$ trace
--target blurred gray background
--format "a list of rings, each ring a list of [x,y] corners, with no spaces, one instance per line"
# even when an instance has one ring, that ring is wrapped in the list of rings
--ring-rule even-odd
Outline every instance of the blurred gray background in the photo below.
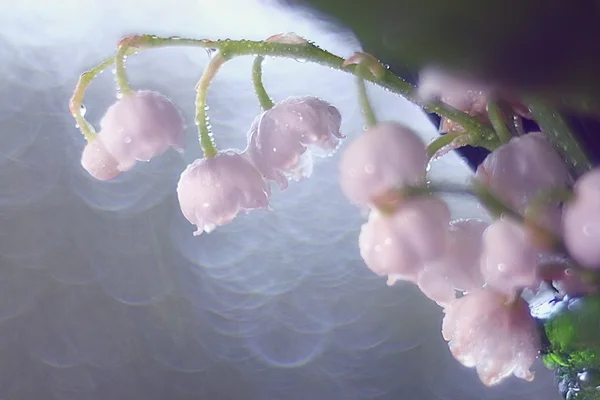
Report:
[[[78,165],[84,141],[66,107],[79,74],[111,55],[123,34],[141,33],[217,38],[262,39],[276,33],[293,31],[344,57],[360,49],[353,36],[314,20],[303,10],[280,9],[275,3],[250,0],[181,0],[174,2],[155,0],[25,0],[0,2],[0,399],[249,399],[558,399],[551,374],[540,366],[533,384],[511,379],[494,389],[483,388],[473,371],[454,362],[440,333],[442,311],[411,285],[401,284],[391,288],[368,270],[359,257],[357,239],[364,216],[343,198],[337,182],[337,155],[318,162],[309,181],[293,184],[283,193],[274,187],[273,212],[253,212],[210,234],[192,237],[193,228],[180,214],[175,193],[176,182],[185,165],[200,156],[193,121],[194,86],[209,58],[203,49],[155,49],[129,59],[128,69],[134,88],[159,90],[177,102],[189,122],[187,151],[182,155],[172,151],[108,183],[94,181]],[[351,137],[364,129],[351,76],[299,61],[267,59],[264,67],[266,88],[275,99],[309,94],[323,97],[342,110],[344,133]],[[259,110],[250,81],[251,59],[243,58],[227,63],[209,91],[210,117],[219,148],[245,148],[246,131]],[[371,93],[379,118],[399,120],[418,130],[426,141],[437,133],[422,111],[396,96],[373,87]],[[108,70],[94,82],[85,100],[88,119],[96,126],[105,109],[115,100],[114,77]],[[463,182],[471,174],[463,160],[452,154],[433,165],[433,178]],[[482,216],[481,210],[467,199],[449,199],[456,217]]]

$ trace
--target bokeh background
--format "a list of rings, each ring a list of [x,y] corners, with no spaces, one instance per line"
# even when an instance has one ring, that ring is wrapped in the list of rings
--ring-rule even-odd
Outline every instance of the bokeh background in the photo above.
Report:
[[[389,287],[366,268],[358,253],[357,237],[365,215],[344,200],[337,181],[338,155],[317,162],[310,180],[292,184],[284,193],[274,188],[272,212],[256,211],[210,234],[192,237],[193,227],[181,216],[175,193],[176,182],[185,165],[200,156],[193,120],[194,86],[210,56],[202,49],[155,49],[128,59],[128,71],[134,88],[158,90],[175,100],[189,122],[186,153],[170,152],[110,182],[95,182],[78,164],[84,141],[68,111],[68,102],[79,74],[112,55],[119,39],[126,34],[148,33],[206,38],[263,39],[275,33],[293,31],[346,58],[361,47],[351,33],[316,20],[308,12],[252,0],[181,0],[174,2],[155,0],[23,0],[0,2],[0,399],[227,399],[236,400],[321,399],[325,400],[402,399],[558,399],[551,373],[538,364],[536,380],[531,384],[512,379],[495,388],[484,388],[473,371],[454,362],[440,333],[442,310],[408,283]],[[343,116],[343,132],[351,138],[364,129],[351,76],[296,60],[267,60],[264,67],[266,88],[277,101],[292,95],[317,95],[338,106]],[[249,125],[260,110],[250,84],[251,59],[241,58],[228,62],[211,87],[209,99],[211,122],[219,148],[244,148]],[[396,119],[416,129],[427,142],[437,134],[436,128],[419,109],[392,94],[369,87],[379,119]],[[93,83],[85,99],[86,117],[95,125],[115,98],[114,76],[108,70]],[[472,173],[460,156],[451,154],[433,164],[431,177],[463,183]],[[455,217],[485,217],[478,205],[464,198],[448,198]]]

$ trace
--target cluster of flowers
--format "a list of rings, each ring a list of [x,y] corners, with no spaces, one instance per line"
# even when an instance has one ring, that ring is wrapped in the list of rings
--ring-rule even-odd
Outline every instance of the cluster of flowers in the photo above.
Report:
[[[600,169],[589,172],[574,183],[574,198],[564,205],[557,201],[540,201],[540,195],[556,189],[570,190],[573,186],[571,176],[563,161],[540,131],[516,136],[493,151],[477,169],[475,181],[516,213],[488,221],[474,219],[452,220],[447,204],[435,194],[410,195],[405,189],[427,186],[426,172],[429,161],[425,144],[414,131],[396,122],[386,121],[373,124],[345,147],[340,164],[340,181],[342,189],[351,202],[369,211],[368,220],[362,227],[359,239],[360,254],[373,273],[387,277],[390,285],[398,281],[413,282],[427,296],[444,308],[442,332],[455,358],[465,366],[474,367],[485,385],[494,385],[511,375],[527,380],[535,377],[530,369],[540,351],[540,335],[527,303],[520,295],[524,289],[537,290],[543,281],[551,281],[563,294],[580,294],[592,288],[567,263],[557,264],[554,243],[563,241],[569,254],[579,265],[589,269],[600,269],[600,221],[596,204],[600,199]],[[214,156],[195,160],[182,172],[177,188],[182,214],[198,228],[194,234],[198,235],[230,222],[239,214],[254,209],[269,209],[270,180],[284,190],[290,180],[301,180],[312,174],[313,157],[323,157],[337,150],[344,136],[340,133],[341,115],[335,107],[317,97],[303,97],[284,100],[257,116],[249,129],[247,149],[219,151]],[[87,143],[81,159],[82,166],[95,178],[106,181],[132,168],[137,161],[147,161],[171,148],[182,150],[185,122],[175,105],[160,93],[139,91],[123,95],[105,114],[98,134]],[[485,122],[486,91],[455,88],[445,101]],[[441,126],[444,131],[460,132],[461,126],[445,119]]]
[[[215,227],[230,223],[239,213],[255,209],[269,209],[270,181],[276,182],[282,190],[286,188],[289,180],[300,180],[308,177],[312,174],[313,157],[325,157],[336,150],[343,136],[340,132],[341,116],[337,109],[321,99],[310,97],[296,97],[284,100],[255,118],[248,133],[248,146],[244,151],[232,150],[220,151],[214,157],[197,159],[182,172],[177,189],[181,209],[184,216],[197,227],[195,235],[212,231]],[[95,179],[108,180],[133,167],[136,161],[146,161],[165,152],[170,147],[180,150],[184,133],[184,121],[179,111],[171,101],[159,93],[147,91],[140,91],[125,95],[110,107],[101,121],[101,128],[97,136],[86,145],[81,160],[83,166]]]

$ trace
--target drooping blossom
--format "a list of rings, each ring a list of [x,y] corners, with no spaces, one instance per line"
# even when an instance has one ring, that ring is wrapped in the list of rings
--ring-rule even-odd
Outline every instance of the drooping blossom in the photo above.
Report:
[[[194,235],[212,231],[217,226],[221,226],[229,223],[241,212],[246,212],[253,209],[268,209],[270,193],[269,186],[260,173],[248,159],[239,153],[232,151],[218,152],[214,157],[199,159],[190,164],[182,173],[177,188],[177,192],[181,210],[186,219],[198,227]]]
[[[446,307],[442,327],[442,333],[445,340],[449,342],[450,351],[457,360],[466,367],[474,367],[482,382],[489,387],[495,385],[511,375],[529,381],[533,380],[535,374],[530,369],[537,357],[541,344],[535,320],[531,315],[527,303],[520,297],[510,299],[503,294],[488,288],[473,291],[465,296],[455,300]]]
[[[418,286],[424,294],[442,306],[455,299],[456,290],[463,291],[471,291],[482,287],[484,282],[480,267],[480,260],[482,248],[482,235],[489,223],[475,219],[451,221],[448,230],[448,238],[444,252],[441,256],[425,264],[418,278]]]
[[[371,127],[346,146],[340,164],[340,182],[342,190],[353,203],[360,206],[372,204],[378,197],[384,196],[390,191],[406,185],[416,185],[424,183],[427,160],[426,147],[424,143],[417,134],[407,127],[396,122],[381,122]]]
[[[341,122],[341,115],[335,107],[316,97],[291,97],[277,104],[257,117],[251,127],[248,137],[249,142],[247,152],[252,161],[263,175],[269,180],[273,180],[279,185],[280,189],[285,189],[288,185],[288,180],[301,180],[311,175],[313,166],[313,157],[322,157],[335,151],[344,137],[340,132]]]
[[[165,152],[170,146],[181,150],[184,136],[184,120],[176,106],[167,98],[161,94],[153,91],[138,91],[123,96],[108,109],[101,121],[99,132],[82,156],[82,165],[94,176],[101,178],[111,176],[112,173],[102,172],[97,168],[104,162],[99,162],[100,157],[105,162],[109,159],[117,161],[117,171],[126,171],[131,169],[137,161],[147,161]],[[110,170],[110,163],[106,163]]]
[[[425,197],[409,200],[403,204],[392,214],[383,214],[375,209],[370,212],[369,219],[362,227],[359,239],[360,253],[366,264],[377,275],[388,277],[388,283],[392,284],[398,280],[416,282],[425,262],[430,261],[440,256],[444,251],[447,238],[447,230],[450,219],[450,212],[445,202],[435,197]]]
[[[476,176],[479,181],[488,187],[491,192],[517,212],[524,213],[530,203],[540,192],[554,188],[567,187],[571,180],[564,162],[552,146],[541,132],[534,132],[518,137],[512,138],[510,142],[501,146],[489,154],[477,170]],[[539,210],[536,222],[543,227],[557,234],[561,232],[561,209],[556,205],[543,205]]]
[[[531,240],[523,225],[509,218],[495,220],[483,233],[481,264],[481,272],[486,283],[493,288],[508,295],[514,295],[520,289],[532,286],[539,282],[539,278],[537,274],[538,255],[540,251]]]
[[[582,176],[574,185],[574,198],[565,207],[563,222],[564,236],[565,243],[571,256],[579,263],[587,268],[600,269],[600,168],[596,168]]]

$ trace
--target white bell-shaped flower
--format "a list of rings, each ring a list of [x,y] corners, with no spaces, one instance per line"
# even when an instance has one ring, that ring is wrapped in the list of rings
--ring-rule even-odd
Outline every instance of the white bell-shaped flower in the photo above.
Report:
[[[454,220],[450,224],[447,244],[442,256],[426,263],[418,279],[419,288],[428,297],[442,306],[455,299],[455,290],[469,291],[481,288],[484,282],[480,267],[480,260],[482,249],[482,234],[489,224],[478,219]]]
[[[199,159],[190,164],[182,173],[177,188],[178,197],[182,213],[191,223],[197,226],[197,230],[194,235],[212,231],[217,226],[225,225],[230,222],[241,212],[246,212],[253,209],[268,209],[269,205],[270,190],[268,185],[261,174],[249,160],[239,153],[232,151],[218,152],[214,157]]]
[[[536,248],[524,226],[508,218],[495,220],[483,233],[483,251],[481,257],[481,272],[486,283],[493,288],[508,295],[512,295],[520,289],[532,286],[540,281],[537,275],[538,255],[541,251]]]
[[[313,97],[291,97],[279,103],[256,118],[251,127],[248,137],[249,142],[247,152],[252,161],[263,175],[269,180],[274,180],[282,190],[288,186],[288,180],[299,180],[309,177],[312,172],[313,163],[312,156],[320,157],[330,154],[336,150],[344,136],[340,133],[341,115],[335,107],[320,99]]]
[[[423,141],[410,129],[396,122],[381,122],[371,127],[365,132],[361,134],[347,146],[342,156],[340,164],[340,182],[342,190],[353,203],[360,206],[372,204],[378,197],[384,196],[390,191],[406,185],[424,184],[427,160],[426,147]]]
[[[521,297],[512,301],[502,294],[489,289],[480,289],[453,301],[445,310],[442,328],[443,338],[449,342],[449,347],[454,357],[466,367],[475,367],[482,382],[488,386],[495,385],[511,375],[529,381],[533,380],[535,374],[530,369],[537,357],[541,344],[535,320],[531,315],[528,305]]]
[[[393,284],[397,280],[416,282],[425,262],[430,261],[440,256],[445,251],[447,236],[447,230],[450,219],[450,212],[445,202],[435,197],[423,197],[410,200],[403,204],[392,214],[383,214],[374,209],[370,212],[369,219],[362,227],[359,239],[360,253],[366,264],[375,274],[382,276],[387,276],[389,284]]]
[[[161,94],[153,91],[139,91],[125,95],[109,108],[99,124],[101,128],[96,139],[118,163],[118,170],[123,171],[130,170],[137,161],[148,161],[164,152],[171,146],[181,151],[183,145],[184,133],[184,120],[176,106],[167,98]]]
[[[574,188],[575,194],[573,200],[566,205],[563,218],[564,240],[570,254],[576,261],[587,268],[600,269],[600,167],[583,175],[576,183]]]
[[[510,142],[501,146],[489,154],[477,170],[477,179],[482,183],[488,186],[490,191],[509,206],[521,213],[525,211],[531,200],[541,191],[556,187],[566,187],[570,182],[569,172],[562,159],[541,132],[533,132],[523,136],[512,138]],[[540,212],[538,223],[542,226],[556,233],[560,233],[561,210],[557,207],[546,207]]]

